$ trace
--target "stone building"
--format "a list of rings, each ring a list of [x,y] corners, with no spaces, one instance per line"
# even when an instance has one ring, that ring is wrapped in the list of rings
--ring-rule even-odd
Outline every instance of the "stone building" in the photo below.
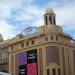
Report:
[[[8,70],[8,61],[9,53],[8,49],[9,41],[11,40],[8,40],[4,41],[2,35],[0,33],[0,72],[8,72],[9,68]]]
[[[44,15],[44,25],[37,28],[36,32],[32,33],[32,28],[25,29],[26,32],[24,32],[28,34],[27,35],[23,35],[21,34],[16,36],[10,43],[8,49],[9,47],[9,73],[10,73],[14,75],[75,75],[75,42],[73,38],[69,35],[64,33],[63,28],[61,26],[57,25],[56,24],[56,16],[53,10],[51,9],[47,9]]]

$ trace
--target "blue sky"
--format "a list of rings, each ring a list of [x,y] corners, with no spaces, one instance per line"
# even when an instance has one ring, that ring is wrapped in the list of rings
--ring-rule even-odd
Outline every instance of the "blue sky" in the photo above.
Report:
[[[26,28],[30,26],[35,26],[40,27],[38,26],[44,25],[43,19],[43,15],[44,15],[46,9],[49,8],[53,8],[54,11],[56,15],[56,19],[57,25],[59,25],[63,27],[65,33],[70,34],[74,39],[75,37],[75,0],[0,0],[0,33],[3,35],[4,39],[9,39],[13,37],[22,31]]]

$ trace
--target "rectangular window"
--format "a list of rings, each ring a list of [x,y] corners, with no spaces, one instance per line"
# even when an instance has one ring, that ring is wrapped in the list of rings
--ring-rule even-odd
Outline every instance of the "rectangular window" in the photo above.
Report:
[[[47,46],[46,49],[46,63],[48,67],[50,63],[54,62],[58,64],[59,65],[60,64],[59,61],[59,46]]]
[[[29,42],[26,42],[26,46],[29,46]]]
[[[47,19],[47,15],[45,18],[46,25],[48,25]]]
[[[65,62],[65,55],[64,51],[65,53],[65,48],[64,47],[60,48],[62,49],[62,56],[63,68],[63,74],[66,75],[66,74],[65,67],[66,69]]]
[[[33,41],[32,39],[31,44],[34,45],[34,40]]]
[[[56,25],[55,16],[53,16],[53,21],[54,25]]]
[[[53,75],[56,75],[56,70],[54,69],[52,69],[53,73]]]
[[[49,18],[50,24],[52,24],[52,17],[50,15]]]
[[[25,47],[24,46],[24,43],[21,43],[21,48]]]
[[[48,68],[47,71],[47,75],[50,75],[49,70]]]
[[[46,41],[48,41],[48,37],[46,35],[45,40]]]
[[[56,42],[58,40],[58,36],[56,36]]]
[[[60,69],[58,69],[58,75],[60,75]]]
[[[53,40],[53,36],[50,36],[50,39]]]
[[[15,47],[11,46],[11,50],[15,49],[13,48]]]

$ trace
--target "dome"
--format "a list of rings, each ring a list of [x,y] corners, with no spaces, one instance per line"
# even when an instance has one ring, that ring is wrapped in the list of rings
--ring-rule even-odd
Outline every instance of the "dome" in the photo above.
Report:
[[[47,28],[48,32],[53,34],[54,33],[63,33],[63,30],[61,26],[55,25],[57,26],[53,25],[49,25],[51,26],[47,26]]]

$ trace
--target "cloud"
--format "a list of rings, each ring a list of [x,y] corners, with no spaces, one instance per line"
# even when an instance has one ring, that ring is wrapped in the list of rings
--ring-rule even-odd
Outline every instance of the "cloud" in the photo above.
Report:
[[[25,20],[24,16],[24,15],[25,14],[21,13],[23,15],[15,15],[15,17],[12,13],[12,10],[15,10],[13,9],[18,10],[22,8],[23,8],[24,4],[27,5],[31,3],[31,0],[30,1],[22,0],[0,0],[0,33],[3,35],[4,39],[7,39],[12,37],[16,35],[16,33],[17,35],[19,31],[20,33],[19,28],[18,26],[15,26],[15,22],[13,25],[13,23],[9,23],[8,20],[10,21],[9,18],[11,18],[16,21],[18,18],[19,21],[23,19],[24,18]],[[25,17],[29,19],[32,18],[28,15],[25,16]],[[20,16],[21,16],[21,17],[20,18]]]
[[[62,22],[66,20],[67,22],[72,21],[75,19],[75,10],[74,12],[75,8],[74,9],[75,5],[75,2],[71,2],[73,3],[65,4],[67,5],[63,6],[56,8],[55,9],[57,17],[57,21],[61,23],[64,23]]]
[[[24,9],[25,6],[27,5],[28,7],[29,3],[30,5],[32,0],[27,1],[25,0],[0,0],[0,18],[3,19],[1,17],[5,18],[11,16],[11,13],[13,9],[17,9],[16,10],[20,9]],[[24,6],[24,7],[23,7],[23,6]]]
[[[50,7],[51,9],[52,7],[56,15],[56,20],[57,24],[63,27],[65,31],[68,31],[66,32],[70,31],[75,30],[75,10],[74,12],[75,8],[75,1],[73,0],[72,1],[68,0],[70,1],[66,0],[62,3],[61,4],[59,0],[59,2],[54,0],[52,2],[48,2],[48,4],[46,4],[45,8],[44,6],[44,11],[45,9]],[[73,35],[75,35],[74,33]],[[41,19],[40,20],[41,22]],[[39,21],[38,20],[38,22],[39,22]]]
[[[56,20],[57,24],[63,27],[65,29],[63,30],[67,32],[67,33],[72,35],[75,36],[75,34],[71,34],[73,33],[71,32],[75,30],[75,10],[74,12],[75,8],[75,1],[74,0],[70,1],[71,0],[67,1],[69,0],[64,1],[64,3],[61,3],[53,0],[52,2],[48,2],[44,8],[42,9],[46,10],[45,9],[50,7],[51,9],[52,7],[56,15]],[[37,19],[34,23],[39,25],[40,26],[39,24],[43,23],[43,21],[42,23],[43,18],[38,18],[40,19]],[[39,13],[39,10],[38,11]],[[42,14],[43,16],[43,13]],[[40,15],[40,17],[41,17],[41,16]],[[41,23],[39,23],[39,22],[40,22]]]
[[[74,22],[75,18],[75,10],[74,12],[75,8],[74,9],[75,5],[75,1],[73,0],[71,2],[67,0],[64,1],[64,3],[59,2],[61,1],[57,2],[59,1],[54,0],[47,2],[45,6],[44,7],[40,6],[40,8],[38,3],[37,6],[34,2],[34,0],[28,0],[30,1],[24,0],[0,0],[0,33],[2,33],[5,39],[11,38],[11,37],[16,35],[16,34],[20,32],[29,25],[30,26],[37,26],[37,27],[44,24],[43,16],[45,12],[45,9],[50,7],[53,8],[55,13],[56,13],[56,17],[57,23],[58,24],[64,28],[64,29],[68,31],[69,30],[73,30],[71,29],[75,30],[75,20]],[[8,33],[9,32],[11,33]]]
[[[75,39],[75,33],[72,32],[75,32],[75,10],[74,12],[75,8],[75,1],[74,0],[70,1],[70,0],[69,1],[67,0],[63,2],[65,3],[63,4],[62,2],[62,4],[59,2],[55,2],[55,1],[52,3],[48,3],[48,6],[46,6],[46,8],[49,7],[52,7],[53,8],[56,15],[56,21],[58,25],[62,26],[65,32],[69,34],[71,34],[71,36],[73,36]],[[74,34],[72,34],[72,33],[73,33]]]
[[[6,21],[2,20],[0,20],[0,33],[3,35],[4,39],[8,39],[14,36],[15,36],[15,32],[18,33],[14,30],[16,30],[14,26],[9,25]]]

